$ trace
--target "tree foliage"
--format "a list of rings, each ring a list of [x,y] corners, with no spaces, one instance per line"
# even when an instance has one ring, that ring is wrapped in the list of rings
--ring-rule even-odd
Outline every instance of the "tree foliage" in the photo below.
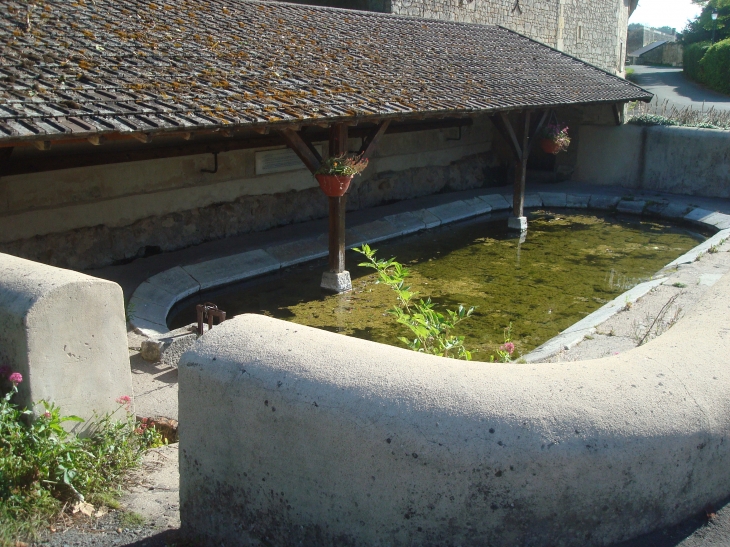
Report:
[[[713,28],[715,28],[715,41],[718,42],[730,37],[730,0],[692,0],[694,4],[703,6],[701,14],[693,20],[689,21],[682,34],[682,40],[684,44],[690,44],[699,42],[710,41],[712,37]],[[713,11],[717,11],[718,17],[716,21],[713,21],[711,16]]]

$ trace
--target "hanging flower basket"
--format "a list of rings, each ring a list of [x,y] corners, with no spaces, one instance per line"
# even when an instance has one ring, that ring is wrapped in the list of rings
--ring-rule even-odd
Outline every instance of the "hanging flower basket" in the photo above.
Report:
[[[541,149],[545,152],[549,154],[558,154],[561,150],[560,145],[553,141],[547,138],[541,138],[540,143]]]
[[[340,197],[344,195],[348,189],[351,181],[354,175],[339,175],[317,174],[315,176],[322,191],[329,197]]]
[[[330,197],[340,197],[344,195],[348,189],[351,181],[354,176],[360,173],[367,167],[368,161],[360,156],[345,155],[330,157],[323,161],[321,165],[314,175],[324,193]]]
[[[550,124],[542,130],[540,145],[544,152],[555,155],[559,153],[567,150],[570,144],[571,140],[568,133],[568,126],[556,122],[555,124]]]

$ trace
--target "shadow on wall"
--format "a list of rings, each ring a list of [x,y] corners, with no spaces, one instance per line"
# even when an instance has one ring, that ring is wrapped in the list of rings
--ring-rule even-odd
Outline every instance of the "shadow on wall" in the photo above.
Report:
[[[309,220],[327,217],[327,201],[318,187],[305,190],[275,194],[244,196],[234,201],[160,216],[146,218],[124,227],[114,228],[103,225],[41,236],[0,244],[0,251],[51,265],[79,270],[97,268],[116,263],[122,263],[161,252],[176,250],[209,241]],[[381,173],[370,179],[353,181],[352,188],[348,194],[348,210],[362,209],[388,202],[418,197],[435,193],[499,185],[497,163],[494,155],[488,152],[464,158],[449,165],[412,168],[403,171]]]

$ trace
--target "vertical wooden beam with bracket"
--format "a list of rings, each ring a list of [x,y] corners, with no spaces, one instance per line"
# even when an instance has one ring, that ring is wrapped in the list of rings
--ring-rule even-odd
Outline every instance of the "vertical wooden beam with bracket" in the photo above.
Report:
[[[329,271],[337,274],[345,272],[345,224],[346,194],[340,197],[329,197]],[[335,123],[330,127],[329,150],[330,157],[343,155],[347,153],[348,126],[343,123]]]

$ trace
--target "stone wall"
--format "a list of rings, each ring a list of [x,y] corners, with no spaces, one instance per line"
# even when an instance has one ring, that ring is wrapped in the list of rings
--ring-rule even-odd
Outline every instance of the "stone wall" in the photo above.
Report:
[[[392,0],[392,12],[398,14],[445,20],[501,25],[602,68],[612,73],[621,74],[626,54],[626,40],[628,20],[630,11],[629,0],[600,0],[588,2],[575,0]]]
[[[303,169],[267,175],[255,175],[255,150],[220,154],[218,174],[201,174],[201,167],[210,167],[211,156],[195,156],[103,166],[1,178],[0,187],[6,198],[0,205],[0,251],[49,264],[76,269],[95,268],[157,252],[178,249],[206,241],[327,216],[327,202],[310,173]],[[349,193],[348,209],[358,209],[393,200],[406,199],[445,190],[459,190],[493,183],[491,169],[498,162],[492,150],[492,127],[486,119],[478,119],[473,126],[458,130],[443,130],[387,135],[364,175],[355,179]],[[350,149],[359,149],[360,139],[351,139]]]
[[[730,131],[692,128],[659,126],[643,127],[629,124],[618,127],[584,125],[580,129],[581,140],[578,144],[578,157],[573,180],[590,184],[619,186],[679,194],[713,197],[730,198]]]

